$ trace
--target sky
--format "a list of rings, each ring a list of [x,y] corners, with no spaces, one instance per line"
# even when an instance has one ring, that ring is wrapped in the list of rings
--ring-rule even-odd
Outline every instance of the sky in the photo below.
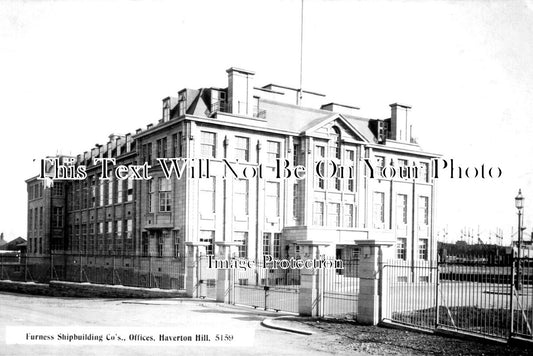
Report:
[[[27,192],[24,180],[38,173],[34,160],[59,153],[76,155],[106,141],[111,133],[124,134],[158,121],[161,113],[161,100],[185,87],[192,88],[227,85],[226,69],[232,66],[255,70],[257,86],[273,83],[298,87],[300,68],[300,1],[50,1],[0,1],[0,157],[2,165],[0,180],[0,228],[7,240],[26,235]],[[488,233],[499,227],[504,229],[506,244],[517,221],[514,199],[520,187],[525,198],[524,221],[529,238],[533,225],[533,172],[533,125],[530,108],[533,104],[533,1],[318,1],[304,0],[303,89],[327,94],[328,100],[360,107],[362,116],[385,119],[390,115],[389,103],[399,102],[411,105],[415,134],[424,150],[441,154],[461,167],[499,167],[504,174],[496,179],[453,179],[442,177],[438,180],[437,225],[439,231],[448,226],[447,241],[456,241],[462,227],[479,228],[484,240],[488,243]]]

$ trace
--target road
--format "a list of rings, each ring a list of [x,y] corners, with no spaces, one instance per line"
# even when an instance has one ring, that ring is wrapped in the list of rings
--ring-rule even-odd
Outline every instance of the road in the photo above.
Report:
[[[252,309],[229,306],[211,302],[174,299],[133,300],[105,299],[58,298],[12,294],[0,292],[0,355],[129,355],[202,355],[206,354],[251,355],[281,354],[286,355],[322,355],[331,354],[333,344],[339,344],[339,338],[335,335],[320,332],[311,336],[289,333],[265,328],[259,324],[265,317],[281,315]],[[172,328],[183,333],[192,328],[199,329],[218,327],[227,332],[251,331],[253,338],[252,347],[232,346],[225,347],[169,345],[161,342],[155,342],[149,345],[139,345],[128,343],[121,345],[99,345],[83,346],[61,345],[20,345],[6,344],[6,327],[31,326],[62,327],[67,331],[76,327],[143,328],[148,331],[157,328]],[[348,354],[341,350],[335,354]]]

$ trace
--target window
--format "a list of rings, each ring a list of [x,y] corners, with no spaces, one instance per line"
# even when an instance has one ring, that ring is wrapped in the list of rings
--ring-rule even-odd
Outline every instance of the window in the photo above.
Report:
[[[270,237],[270,233],[263,233],[263,244],[262,249],[263,251],[263,255],[271,255]]]
[[[180,256],[180,242],[179,231],[174,230],[172,231],[173,235],[173,255],[175,258],[179,258]]]
[[[200,179],[200,202],[203,202],[200,206],[200,212],[203,214],[211,214],[215,212],[215,177],[210,177],[208,178],[204,178]]]
[[[99,187],[99,193],[98,206],[104,206],[104,196],[105,184],[103,180],[100,180]]]
[[[186,91],[179,93],[178,104],[178,112],[179,116],[185,115],[186,114],[187,98]]]
[[[115,233],[118,239],[121,239],[122,237],[122,220],[117,220],[115,223]]]
[[[319,145],[315,146],[315,164],[317,164],[322,161],[324,162],[324,163],[320,164],[320,165],[319,169],[322,176],[325,176],[325,164],[326,163],[322,160],[325,158],[325,147],[323,146],[317,146]],[[325,179],[318,177],[317,184],[318,188],[320,189],[324,189],[324,180]]]
[[[149,164],[152,164],[152,143],[148,143],[144,145],[143,146],[143,154],[145,162]]]
[[[293,147],[293,166],[295,167],[299,165],[299,155],[300,145],[298,144],[294,144]]]
[[[335,227],[339,227],[340,225],[340,204],[338,203],[328,203],[328,226]]]
[[[33,229],[36,231],[38,227],[38,208],[35,208],[34,211],[34,224]],[[59,226],[54,226],[54,220],[52,223],[53,228],[54,227],[61,227]],[[54,208],[57,209],[59,208]]]
[[[426,260],[428,259],[428,239],[420,239],[419,242],[419,259]]]
[[[266,212],[272,216],[280,216],[279,198],[280,199],[280,182],[266,182],[265,188],[266,194],[266,204],[265,208]]]
[[[397,217],[397,224],[401,224],[403,225],[407,224],[408,217],[407,216],[407,195],[403,194],[398,194],[397,197],[397,205],[396,209]]]
[[[244,161],[245,162],[249,161],[249,138],[243,137],[238,137],[237,135],[236,139],[235,148],[235,159],[237,159],[242,162]]]
[[[55,182],[52,187],[52,195],[55,196],[62,196],[63,194],[63,183],[59,182]]]
[[[334,126],[333,126],[330,131],[329,136],[329,141],[330,151],[329,156],[333,158],[339,159],[341,158],[340,141],[341,137],[339,128]]]
[[[43,227],[44,220],[43,219],[43,207],[40,207],[39,210],[39,228],[42,229]]]
[[[429,225],[429,198],[425,196],[420,196],[419,199],[418,213],[419,225]]]
[[[113,203],[113,188],[114,182],[112,173],[110,170],[109,175],[110,179],[108,182],[108,196],[107,203],[108,205],[112,205]]]
[[[153,184],[153,180],[149,180],[148,182],[147,180],[147,191],[148,189],[147,196],[147,206],[149,214],[154,212],[154,195]]]
[[[172,157],[178,157],[180,156],[178,150],[178,134],[173,134],[172,137]],[[181,132],[180,133],[181,135]]]
[[[405,238],[398,238],[397,241],[397,258],[402,260],[406,260],[406,251],[407,239]]]
[[[183,149],[182,144],[183,140],[183,136],[182,132],[178,132],[177,143],[177,153],[176,151],[177,157],[181,157],[183,154]]]
[[[207,255],[213,255],[214,253],[214,241],[215,231],[201,230],[200,233],[200,242],[206,242],[209,244],[206,248],[206,251]]]
[[[28,220],[29,232],[30,230],[30,233],[33,228],[33,209],[29,209],[28,214]]]
[[[157,147],[157,158],[166,158],[167,148],[167,138],[165,137],[156,141]]]
[[[91,201],[91,207],[95,207],[96,205],[96,181],[94,176],[90,178],[91,185],[90,190],[91,198],[90,203]]]
[[[354,205],[352,204],[344,204],[344,227],[346,227],[350,228],[354,227]]]
[[[118,180],[117,181],[117,203],[122,203],[123,199],[123,191],[124,181],[120,179]]]
[[[276,233],[274,234],[273,243],[273,257],[276,258],[280,258],[281,256],[281,233]]]
[[[293,186],[293,218],[298,220],[300,207],[299,204],[299,188],[298,190],[299,185],[298,183],[294,183]]]
[[[280,146],[281,148],[280,142],[272,141],[267,141],[267,166],[273,169],[274,169],[277,163],[277,161],[280,157]]]
[[[133,178],[130,176],[128,176],[127,181],[127,201],[130,202],[133,200]]]
[[[108,221],[107,223],[106,234],[107,232],[110,236],[112,233],[113,223],[112,221]]]
[[[234,215],[239,216],[248,215],[248,203],[249,185],[249,181],[246,179],[240,179],[238,180],[234,180]]]
[[[159,257],[163,257],[164,251],[164,240],[162,232],[157,235],[157,256]]]
[[[126,235],[127,239],[131,239],[132,238],[133,230],[133,221],[132,219],[128,219],[127,221],[126,219]]]
[[[382,171],[385,166],[385,158],[382,156],[375,156],[376,162],[376,169],[378,172],[378,174],[381,174]]]
[[[163,122],[168,121],[170,117],[170,100],[171,99],[167,98],[163,100],[162,118]]]
[[[314,202],[313,213],[313,224],[319,226],[323,226],[324,224],[324,203],[322,202]]]
[[[162,212],[170,212],[171,210],[171,180],[163,177],[162,177],[158,179],[159,187],[159,211]]]
[[[425,162],[421,162],[420,167],[421,171],[420,175],[420,179],[424,182],[429,182],[429,164]]]
[[[141,242],[142,244],[142,255],[144,256],[148,256],[149,252],[149,242],[148,233],[146,232],[142,232]]]
[[[354,169],[355,171],[355,152],[352,150],[346,150],[346,162],[345,164],[349,167]],[[354,192],[354,177],[347,176],[349,177],[345,178],[347,179],[347,190],[351,192]]]
[[[98,232],[99,234],[103,234],[104,232],[104,224],[103,222],[99,222],[98,225]]]
[[[63,226],[63,208],[61,207],[53,207],[52,212],[52,227],[55,228],[62,228]],[[35,215],[37,215],[37,209],[35,209]]]
[[[374,192],[373,197],[373,222],[374,228],[381,229],[385,229],[385,208],[384,204],[385,200],[385,194],[382,192]]]
[[[215,133],[202,131],[201,134],[201,152],[202,156],[209,158],[215,158],[216,156],[216,135]]]
[[[248,236],[248,232],[235,232],[234,235],[234,242],[238,242],[241,243],[238,247],[238,257],[241,258],[247,258],[247,254]]]

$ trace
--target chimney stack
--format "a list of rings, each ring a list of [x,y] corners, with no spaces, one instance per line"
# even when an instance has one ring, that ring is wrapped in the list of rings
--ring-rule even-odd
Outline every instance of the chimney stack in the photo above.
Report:
[[[228,96],[229,112],[235,114],[240,115],[253,116],[253,82],[254,72],[247,70],[231,67],[226,71],[228,74]]]
[[[391,121],[389,131],[390,129],[390,139],[401,142],[411,143],[411,126],[409,120],[409,112],[412,107],[407,105],[396,103],[392,103],[394,104],[390,104],[391,110]]]

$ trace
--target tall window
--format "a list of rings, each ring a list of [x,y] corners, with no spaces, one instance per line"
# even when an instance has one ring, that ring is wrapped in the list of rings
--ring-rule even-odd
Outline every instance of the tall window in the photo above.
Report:
[[[55,228],[62,228],[63,226],[63,208],[61,207],[53,207],[52,212],[52,227]],[[35,209],[35,214],[37,217],[37,209]]]
[[[173,237],[173,255],[175,258],[179,258],[180,256],[180,242],[179,231],[175,230],[172,231]]]
[[[118,179],[117,182],[117,203],[122,203],[123,199],[123,193],[124,181],[120,179]]]
[[[121,239],[122,237],[122,220],[117,220],[115,223],[115,232],[118,239]]]
[[[319,145],[315,146],[315,162],[313,163],[317,164],[322,161],[325,157],[325,147],[323,146],[317,146]],[[324,179],[319,177],[317,177],[317,185],[319,189],[324,189]],[[319,168],[322,176],[325,176],[325,161],[324,164],[320,164]]]
[[[186,91],[179,93],[178,104],[178,112],[179,116],[185,115],[186,114],[187,98]]]
[[[276,233],[274,234],[273,243],[273,257],[276,258],[280,258],[281,256],[281,233]]]
[[[398,194],[397,197],[397,206],[396,208],[397,224],[401,224],[403,225],[407,224],[408,219],[407,216],[407,195],[403,194]]]
[[[162,119],[164,122],[169,120],[170,116],[170,100],[171,99],[167,98],[163,101],[162,115]]]
[[[238,216],[241,215],[248,215],[248,207],[249,185],[249,180],[245,179],[241,179],[237,180],[234,180],[234,214]]]
[[[426,196],[420,196],[419,199],[418,213],[419,225],[429,225],[429,198]]]
[[[280,157],[280,149],[281,145],[280,142],[272,141],[267,141],[267,166],[272,169],[274,169],[277,163],[277,159],[281,158]]]
[[[107,204],[110,205],[114,204],[113,203],[113,188],[114,182],[112,172],[110,171],[109,175],[110,179],[108,182],[108,200]]]
[[[247,258],[247,254],[248,236],[248,232],[235,232],[234,235],[234,242],[239,242],[240,244],[238,247],[238,257],[241,258]]]
[[[158,179],[159,187],[159,211],[162,212],[170,212],[171,210],[171,180],[163,177],[162,177]]]
[[[344,227],[346,227],[350,228],[354,227],[354,205],[352,204],[344,204]]]
[[[406,255],[407,239],[405,238],[398,238],[397,241],[397,258],[402,260],[406,260]]]
[[[420,173],[420,179],[424,182],[429,182],[429,164],[425,162],[421,162],[420,167],[421,172]]]
[[[340,141],[341,136],[340,135],[340,131],[338,127],[333,126],[330,130],[329,137],[329,141],[330,151],[329,156],[333,158],[339,159],[341,158]]]
[[[313,211],[313,225],[322,226],[324,225],[324,202],[314,202]]]
[[[419,258],[423,260],[427,260],[428,258],[428,239],[420,239],[419,242]]]
[[[201,213],[207,214],[211,214],[215,212],[215,177],[206,178],[200,179],[200,209]]]
[[[236,136],[238,137],[234,138],[236,139],[235,146],[235,159],[237,159],[242,162],[244,161],[245,162],[249,161],[249,138]]]
[[[262,247],[263,255],[271,255],[270,235],[270,234],[271,233],[263,233],[263,242]]]
[[[214,253],[214,243],[215,231],[204,230],[200,230],[200,242],[206,242],[209,244],[206,249],[207,255],[213,255]]]
[[[99,184],[99,200],[98,205],[100,206],[104,206],[104,201],[105,187],[105,183],[102,179]]]
[[[167,147],[167,138],[165,137],[156,141],[157,145],[157,158],[164,158],[166,157]]]
[[[339,227],[340,225],[340,204],[338,203],[328,203],[328,226],[335,227]]]
[[[215,158],[216,156],[216,135],[215,133],[202,131],[201,134],[201,153],[203,157],[211,158]]]
[[[44,220],[43,219],[43,207],[40,207],[39,210],[39,228],[42,229],[43,227]]]
[[[164,240],[163,235],[161,232],[159,235],[158,233],[157,246],[157,256],[159,257],[163,257],[164,251]]]
[[[127,179],[127,201],[130,202],[133,200],[133,179],[130,175]]]
[[[131,219],[127,219],[126,222],[126,237],[127,239],[131,239],[133,234],[133,220]]]
[[[154,212],[154,203],[155,205],[154,198],[154,189],[153,180],[149,180],[147,183],[147,191],[148,189],[147,196],[147,204],[149,214]]]
[[[299,213],[300,208],[299,199],[299,188],[298,190],[299,185],[298,183],[294,183],[293,186],[293,218],[297,220],[300,215],[300,211]]]
[[[148,143],[144,145],[143,146],[143,154],[145,162],[149,164],[152,164],[152,143]]]
[[[355,152],[352,150],[346,150],[346,165],[349,167],[354,169],[354,176],[355,174]],[[348,177],[347,180],[347,190],[351,192],[354,192],[354,181],[355,177]]]
[[[173,134],[172,137],[172,157],[179,157],[178,148],[178,134]]]
[[[374,228],[381,229],[385,229],[385,208],[384,204],[385,200],[385,194],[382,192],[373,192],[373,224]]]
[[[266,182],[265,188],[266,194],[266,204],[265,208],[266,212],[272,216],[279,216],[280,214],[280,184],[279,182]]]

